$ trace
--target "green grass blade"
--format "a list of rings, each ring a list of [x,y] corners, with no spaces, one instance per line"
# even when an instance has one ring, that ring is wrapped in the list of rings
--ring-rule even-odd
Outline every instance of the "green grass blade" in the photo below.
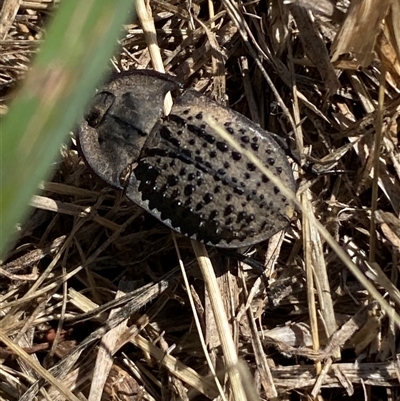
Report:
[[[70,0],[61,2],[59,9],[47,29],[47,37],[23,85],[20,89],[7,115],[0,124],[0,258],[15,238],[15,225],[26,217],[29,201],[39,182],[48,177],[51,165],[57,158],[59,147],[83,112],[87,103],[93,95],[94,89],[107,66],[123,24],[131,14],[135,2],[130,0],[111,1],[107,0]]]

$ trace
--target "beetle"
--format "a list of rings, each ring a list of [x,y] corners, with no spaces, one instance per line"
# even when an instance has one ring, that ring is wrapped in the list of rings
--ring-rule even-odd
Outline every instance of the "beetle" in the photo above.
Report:
[[[208,112],[245,149],[251,150],[273,174],[279,177],[284,186],[295,191],[293,173],[284,151],[271,134],[244,116],[216,102],[192,89],[183,90],[181,84],[172,76],[148,70],[135,70],[114,75],[95,96],[91,106],[77,133],[79,146],[85,161],[96,174],[107,183],[119,189],[124,189],[128,198],[172,229],[193,239],[222,248],[235,248],[252,245],[267,239],[288,225],[294,209],[293,205],[267,177],[253,164],[222,139],[203,119]],[[164,98],[169,91],[177,92],[170,114],[165,116],[163,112]]]

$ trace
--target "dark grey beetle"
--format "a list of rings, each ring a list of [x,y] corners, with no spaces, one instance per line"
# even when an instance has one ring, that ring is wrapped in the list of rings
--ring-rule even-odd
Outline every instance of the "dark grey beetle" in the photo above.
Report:
[[[194,90],[181,91],[181,86],[172,76],[145,70],[139,70],[116,75],[97,93],[84,123],[79,127],[78,134],[80,148],[86,162],[95,173],[110,185],[125,190],[128,198],[172,229],[193,239],[222,248],[236,248],[261,242],[287,226],[293,213],[293,206],[268,179],[245,157],[233,149],[224,141],[205,123],[203,116],[208,113],[219,123],[246,149],[252,150],[271,172],[280,178],[284,186],[294,191],[295,185],[292,170],[282,149],[270,134],[242,115],[215,102]],[[170,91],[179,91],[169,116],[163,116],[164,96]]]

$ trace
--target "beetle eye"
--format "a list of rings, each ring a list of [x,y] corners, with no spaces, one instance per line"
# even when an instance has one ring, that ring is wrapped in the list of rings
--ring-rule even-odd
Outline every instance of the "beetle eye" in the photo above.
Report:
[[[91,110],[86,116],[85,120],[86,119],[89,125],[90,126],[94,128],[98,127],[99,124],[101,120],[101,113],[97,110]]]
[[[114,95],[108,92],[103,91],[103,92],[98,93],[95,97],[94,101],[91,106],[89,111],[86,115],[85,118],[89,125],[94,128],[97,128],[110,108],[114,101]]]

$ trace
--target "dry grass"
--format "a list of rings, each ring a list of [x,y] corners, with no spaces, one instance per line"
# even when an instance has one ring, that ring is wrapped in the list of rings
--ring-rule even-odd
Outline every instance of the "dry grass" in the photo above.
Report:
[[[400,28],[397,21],[400,10],[399,0],[338,2],[302,0],[287,6],[277,1],[237,4],[229,0],[201,2],[151,0],[152,13],[138,9],[141,24],[126,25],[118,54],[112,59],[114,69],[155,68],[178,76],[182,82],[243,113],[267,129],[282,135],[319,174],[306,174],[293,162],[298,185],[299,210],[288,229],[250,250],[241,250],[249,258],[241,261],[218,250],[194,244],[184,237],[176,237],[117,192],[93,177],[78,156],[75,145],[62,149],[62,162],[55,172],[53,181],[44,184],[40,195],[32,199],[32,217],[21,227],[19,240],[0,268],[0,331],[12,340],[0,347],[0,400],[68,399],[58,393],[64,388],[90,400],[111,400],[233,399],[238,401],[276,398],[284,400],[395,400],[399,398],[399,319],[392,311],[399,310],[400,190],[399,120],[400,104]],[[6,1],[0,19],[0,109],[4,114],[16,83],[23,77],[32,56],[40,44],[47,14],[55,9],[52,1]],[[369,281],[369,294],[356,278]],[[327,230],[319,232],[315,219]]]

